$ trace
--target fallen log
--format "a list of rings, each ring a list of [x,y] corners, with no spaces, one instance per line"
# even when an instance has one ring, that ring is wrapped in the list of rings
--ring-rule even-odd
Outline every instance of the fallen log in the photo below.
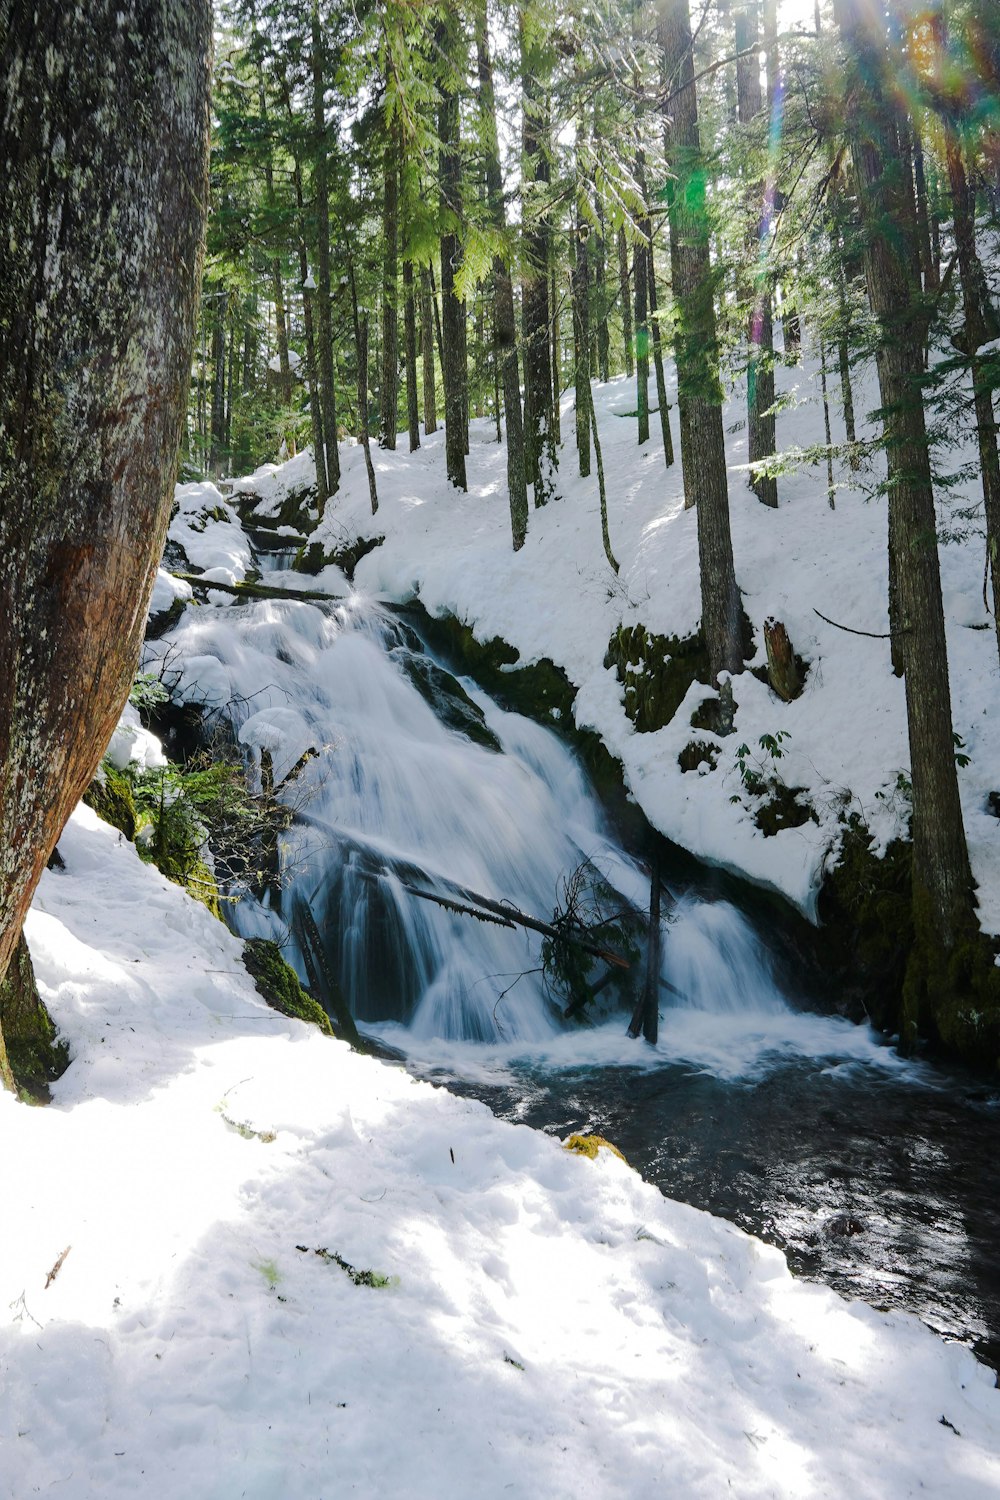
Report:
[[[460,904],[464,913],[488,921],[499,921],[499,925],[518,926],[537,932],[554,940],[567,942],[592,956],[620,969],[628,969],[630,965],[627,959],[609,949],[592,942],[565,926],[559,927],[522,912],[510,905],[456,886],[468,903],[456,903],[455,899],[402,882],[404,889],[421,899],[429,900],[443,907],[455,909]]]
[[[341,602],[347,597],[313,590],[282,588],[255,582],[242,582],[235,585],[209,579],[197,574],[174,572],[171,576],[200,589],[218,591],[238,597],[261,599],[288,599],[312,602],[319,601]]]

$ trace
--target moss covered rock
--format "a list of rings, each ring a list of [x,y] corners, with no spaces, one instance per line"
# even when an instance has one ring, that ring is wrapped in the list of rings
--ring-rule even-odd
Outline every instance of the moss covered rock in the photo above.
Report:
[[[596,1134],[571,1134],[563,1144],[564,1148],[568,1151],[585,1156],[591,1159],[596,1159],[601,1149],[606,1149],[628,1165],[627,1160],[621,1151],[612,1143],[606,1139]]]
[[[651,634],[641,623],[633,626],[620,626],[611,638],[605,660],[605,667],[614,667],[619,681],[624,685],[626,714],[639,732],[653,732],[669,724],[694,680],[708,681],[708,656],[700,631],[686,637],[669,637]]]
[[[95,811],[103,820],[121,831],[129,841],[134,841],[137,827],[137,813],[131,785],[126,776],[109,764],[104,763],[84,794],[83,801]]]
[[[57,1039],[55,1027],[38,993],[27,944],[22,934],[0,989],[0,1016],[9,1067],[3,1070],[2,1082],[27,1102],[46,1103],[50,1098],[49,1084],[65,1072],[70,1060],[68,1046]]]
[[[305,992],[294,970],[285,961],[277,944],[265,939],[251,939],[244,943],[243,961],[255,984],[256,989],[269,1006],[280,1013],[315,1025],[327,1035],[333,1035],[333,1029],[329,1018],[320,1004]]]

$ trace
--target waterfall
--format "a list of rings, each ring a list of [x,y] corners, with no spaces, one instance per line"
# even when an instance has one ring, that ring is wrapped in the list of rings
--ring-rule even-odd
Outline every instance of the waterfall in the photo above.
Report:
[[[191,609],[170,636],[149,646],[147,668],[161,660],[174,696],[225,714],[259,772],[265,751],[275,783],[296,814],[281,847],[281,888],[262,905],[249,896],[234,907],[229,918],[243,936],[278,936],[301,977],[322,989],[338,984],[360,1022],[402,1021],[414,1037],[541,1042],[562,1030],[564,997],[554,995],[541,967],[541,937],[451,912],[412,894],[415,886],[462,900],[463,891],[480,892],[547,921],[564,900],[567,881],[585,863],[608,908],[647,908],[648,876],[615,840],[574,755],[555,734],[522,716],[504,711],[471,684],[450,678],[396,613],[355,593],[334,606],[279,600]],[[670,1003],[710,1011],[783,1009],[759,941],[734,907],[683,896],[664,904],[663,976],[680,996]]]

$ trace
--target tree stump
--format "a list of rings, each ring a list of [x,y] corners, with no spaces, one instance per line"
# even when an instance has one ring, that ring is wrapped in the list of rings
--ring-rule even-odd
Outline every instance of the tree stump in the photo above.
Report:
[[[764,622],[764,636],[767,655],[769,685],[783,701],[790,702],[802,692],[802,681],[795,655],[783,623],[770,616]]]

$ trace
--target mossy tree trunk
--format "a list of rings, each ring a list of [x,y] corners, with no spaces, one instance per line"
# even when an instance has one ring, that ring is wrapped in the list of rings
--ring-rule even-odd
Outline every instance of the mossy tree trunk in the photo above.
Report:
[[[152,583],[165,536],[189,381],[207,193],[208,106],[212,18],[209,0],[97,0],[73,9],[16,1],[0,9],[3,114],[0,118],[0,324],[0,977],[7,973],[31,898],[64,823],[91,779],[116,723],[135,672]],[[10,1072],[0,1040],[0,1069]]]
[[[876,352],[888,473],[891,547],[895,562],[899,635],[902,646],[913,795],[913,880],[915,917],[925,945],[946,956],[972,925],[972,883],[958,789],[930,457],[921,387],[926,330],[917,257],[905,195],[896,149],[898,133],[885,38],[860,0],[836,0],[835,10],[846,57],[851,60],[845,116],[857,183],[869,297],[878,328]],[[925,991],[932,1013],[952,999],[939,992]],[[910,1023],[917,1026],[916,1003],[910,1005]]]

